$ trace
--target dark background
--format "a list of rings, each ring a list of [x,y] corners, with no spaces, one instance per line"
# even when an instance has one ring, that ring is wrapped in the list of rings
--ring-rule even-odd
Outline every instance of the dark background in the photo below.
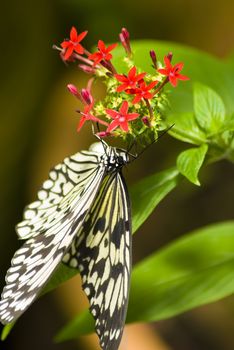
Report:
[[[1,53],[0,57],[1,77],[0,149],[1,153],[0,191],[1,195],[0,202],[0,285],[3,286],[5,273],[15,249],[19,246],[13,226],[21,219],[22,210],[25,204],[34,199],[37,189],[46,177],[50,167],[59,162],[66,156],[88,147],[92,140],[88,128],[78,135],[76,131],[77,116],[74,111],[76,107],[76,101],[67,93],[66,84],[71,82],[83,87],[86,77],[73,67],[65,67],[52,47],[54,43],[59,44],[69,32],[71,26],[75,25],[79,31],[90,30],[85,44],[90,48],[100,38],[107,42],[116,41],[121,27],[127,27],[133,39],[149,38],[180,42],[206,51],[217,56],[224,57],[231,53],[234,47],[234,2],[230,0],[217,1],[187,0],[172,1],[146,0],[141,2],[131,1],[89,1],[77,0],[39,1],[15,1],[1,3]],[[134,237],[134,262],[138,260],[175,238],[193,229],[212,222],[229,219],[233,219],[234,175],[233,167],[224,161],[207,168],[201,175],[203,185],[200,189],[185,182],[166,198]],[[79,280],[75,279],[34,304],[22,317],[9,338],[4,344],[0,344],[1,349],[49,350],[58,349],[94,349],[84,338],[80,343],[74,342],[57,345],[53,345],[52,338],[58,329],[79,310],[84,307],[84,300],[80,294]],[[234,300],[230,297],[217,303],[196,309],[167,321],[159,322],[150,329],[164,341],[165,348],[155,345],[155,349],[196,350],[230,350],[234,348],[233,320]],[[173,165],[176,155],[183,145],[165,136],[124,173],[129,184],[144,176]]]

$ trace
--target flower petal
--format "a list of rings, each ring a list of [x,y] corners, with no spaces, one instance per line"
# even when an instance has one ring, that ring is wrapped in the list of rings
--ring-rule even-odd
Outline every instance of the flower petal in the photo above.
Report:
[[[125,90],[128,86],[128,84],[123,84],[119,86],[118,86],[116,90],[117,92],[121,92]]]
[[[83,126],[86,120],[87,120],[83,115],[80,119],[79,123],[77,127],[77,131],[79,132]]]
[[[108,53],[104,55],[106,56],[102,58],[105,58],[105,60],[111,60],[113,56],[111,55],[113,54]]]
[[[137,95],[136,95],[132,102],[134,104],[138,103],[142,98],[143,97],[139,94]]]
[[[146,73],[144,72],[145,73],[141,73],[137,75],[136,74],[135,81],[137,81],[141,80],[145,77]]]
[[[171,69],[172,67],[170,59],[166,56],[164,58],[164,62],[166,66],[167,69]]]
[[[177,73],[177,78],[181,80],[190,80],[190,78],[184,75],[178,74]]]
[[[98,123],[102,124],[103,125],[107,126],[110,125],[106,122],[98,118],[96,118]]]
[[[89,114],[87,119],[91,120],[92,121],[97,122],[103,125],[108,126],[108,123],[90,114]]]
[[[104,42],[101,40],[99,40],[98,43],[98,49],[102,52],[106,52],[106,48]]]
[[[110,132],[117,128],[119,125],[118,121],[115,120],[111,122],[108,127],[106,131],[106,132]]]
[[[111,109],[107,109],[105,110],[107,114],[108,114],[113,118],[114,118],[119,115],[119,112]]]
[[[106,48],[106,52],[109,52],[113,50],[118,44],[119,43],[115,43],[111,45],[110,45]]]
[[[103,58],[101,53],[97,52],[95,53],[94,53],[88,56],[88,60],[89,59],[95,62],[94,63],[93,66],[94,64],[94,66],[100,62],[101,62]]]
[[[169,71],[166,69],[163,68],[161,69],[162,68],[158,69],[158,71],[160,74],[168,76],[169,75]]]
[[[136,73],[136,68],[134,65],[130,70],[128,74],[128,78],[131,80],[134,80]]]
[[[156,84],[157,86],[158,81],[157,80],[152,82],[147,86],[147,90],[150,90],[154,88],[155,86]]]
[[[85,31],[81,33],[77,36],[77,42],[79,42],[84,39],[85,36],[87,35],[88,31]]]
[[[124,101],[121,106],[120,109],[120,113],[124,115],[126,115],[128,111],[129,105],[128,107],[128,102],[126,101]]]
[[[127,117],[128,121],[134,120],[134,119],[138,118],[140,114],[136,113],[129,113],[131,114],[127,114]]]
[[[82,45],[80,45],[79,43],[74,46],[74,51],[75,51],[79,54],[83,54],[84,52],[84,47],[83,49]]]
[[[62,48],[66,48],[72,45],[70,42],[71,41],[66,40],[62,42],[61,45]]]
[[[177,86],[177,77],[173,75],[174,76],[169,76],[169,80],[172,86],[175,87]]]
[[[143,97],[146,99],[150,99],[153,98],[153,94],[149,92],[145,92]]]
[[[129,130],[128,124],[126,121],[122,123],[121,122],[120,127],[123,131],[128,132]]]
[[[77,40],[77,31],[75,27],[73,26],[71,29],[70,33],[70,37],[71,41],[76,42]]]
[[[175,64],[174,68],[173,66],[174,71],[179,72],[183,69],[184,65],[184,63],[182,62]]]
[[[65,55],[64,54],[64,59],[67,60],[69,59],[73,52],[73,48],[74,49],[73,45],[70,45],[67,49]]]
[[[123,82],[128,82],[128,77],[127,79],[126,75],[114,74],[114,76],[118,81]]]

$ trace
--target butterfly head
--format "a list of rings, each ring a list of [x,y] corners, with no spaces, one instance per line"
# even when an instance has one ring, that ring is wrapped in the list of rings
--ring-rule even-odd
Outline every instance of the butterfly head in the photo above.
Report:
[[[129,158],[127,153],[123,150],[120,150],[113,147],[108,147],[107,152],[104,156],[103,160],[106,168],[108,172],[119,170],[125,165],[129,162]]]

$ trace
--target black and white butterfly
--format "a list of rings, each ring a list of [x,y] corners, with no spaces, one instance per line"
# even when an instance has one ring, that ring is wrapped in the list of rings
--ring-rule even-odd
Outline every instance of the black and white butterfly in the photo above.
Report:
[[[131,269],[131,216],[129,196],[121,170],[124,165],[129,162],[127,153],[99,142],[91,146],[89,151],[83,151],[65,159],[62,163],[54,167],[49,174],[49,179],[45,181],[38,193],[37,200],[26,207],[24,213],[23,221],[15,227],[19,238],[26,241],[23,245],[15,254],[11,262],[11,266],[6,275],[6,282],[0,303],[0,320],[4,324],[14,321],[25,311],[36,298],[61,261],[74,268],[78,268],[81,274],[83,288],[90,302],[90,310],[95,320],[95,327],[103,350],[117,350],[121,339],[126,316],[128,300]]]

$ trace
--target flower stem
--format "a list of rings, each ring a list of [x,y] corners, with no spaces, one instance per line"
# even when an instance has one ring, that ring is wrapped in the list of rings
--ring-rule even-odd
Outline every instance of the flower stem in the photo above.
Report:
[[[144,99],[144,100],[149,111],[151,121],[153,118],[153,111],[148,99]]]
[[[169,80],[169,79],[170,78],[166,77],[160,86],[155,90],[153,94],[156,95],[158,92],[159,94],[159,92],[165,85]]]
[[[93,64],[94,63],[90,60],[76,53],[77,54],[73,54],[75,58],[81,61],[82,61],[88,65],[92,66]]]

